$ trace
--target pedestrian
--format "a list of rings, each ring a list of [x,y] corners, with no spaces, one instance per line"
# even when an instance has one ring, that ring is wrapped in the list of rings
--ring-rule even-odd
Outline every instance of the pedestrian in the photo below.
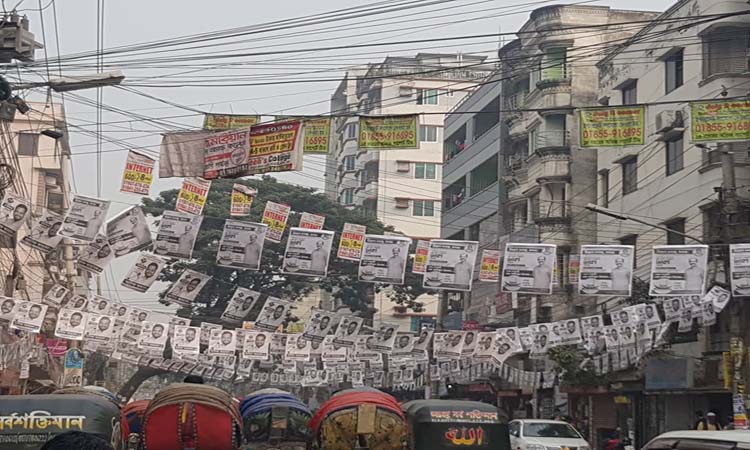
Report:
[[[706,414],[705,421],[698,424],[697,430],[701,430],[716,431],[722,430],[721,424],[718,422],[716,414],[714,412],[710,412]]]
[[[39,450],[113,450],[113,447],[106,441],[92,434],[78,431],[70,431],[58,435],[44,444]]]
[[[733,415],[729,415],[727,418],[727,424],[724,429],[727,430],[734,430],[735,428]]]
[[[692,427],[692,429],[696,430],[703,429],[698,427],[705,426],[705,424],[706,420],[702,411],[699,410],[695,412],[695,421]]]

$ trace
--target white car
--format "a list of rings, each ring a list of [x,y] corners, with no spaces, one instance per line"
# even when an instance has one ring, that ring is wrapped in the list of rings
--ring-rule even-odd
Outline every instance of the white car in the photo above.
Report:
[[[688,430],[684,431],[673,431],[662,434],[653,439],[643,447],[643,450],[681,449],[690,450],[703,450],[707,449],[716,450],[733,449],[731,450],[750,449],[750,432],[743,430],[711,431],[697,431]]]
[[[564,421],[521,419],[512,421],[509,424],[512,450],[590,450],[589,444],[574,427]]]

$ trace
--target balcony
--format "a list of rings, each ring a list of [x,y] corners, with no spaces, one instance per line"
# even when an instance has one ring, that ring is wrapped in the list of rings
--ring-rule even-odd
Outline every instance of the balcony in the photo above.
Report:
[[[560,114],[555,110],[571,108],[572,104],[572,90],[570,78],[552,78],[548,79],[544,79],[538,82],[537,86],[541,100],[540,108],[546,109],[549,111],[540,111],[540,115],[544,116],[550,114]]]
[[[567,151],[569,155],[570,149],[570,132],[566,130],[552,130],[548,131],[539,131],[531,135],[532,145],[535,153],[541,156],[552,153]]]
[[[572,239],[571,215],[570,202],[563,200],[553,201],[545,201],[540,204],[539,210],[534,222],[539,228],[541,239],[553,240],[559,244]]]

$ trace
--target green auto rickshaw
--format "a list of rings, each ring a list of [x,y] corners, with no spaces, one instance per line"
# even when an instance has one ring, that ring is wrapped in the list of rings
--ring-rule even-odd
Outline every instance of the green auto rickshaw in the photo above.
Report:
[[[409,450],[477,450],[481,449],[494,450],[510,450],[510,440],[507,422],[495,406],[481,402],[450,400],[415,400],[404,404],[403,408],[407,419],[409,435]]]

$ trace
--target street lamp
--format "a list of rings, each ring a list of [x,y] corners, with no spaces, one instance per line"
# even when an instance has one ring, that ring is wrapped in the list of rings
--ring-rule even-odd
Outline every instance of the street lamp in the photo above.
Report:
[[[702,240],[687,234],[674,230],[668,228],[662,225],[650,223],[640,219],[624,213],[599,206],[595,204],[590,203],[585,206],[587,210],[601,214],[623,221],[632,221],[655,228],[660,229],[673,234],[679,235],[697,242],[703,244]]]
[[[47,81],[31,83],[12,84],[12,89],[26,89],[38,87],[49,87],[56,92],[66,92],[85,89],[119,85],[125,78],[122,72],[117,71],[108,72],[82,76],[72,76],[57,78],[52,78]]]

